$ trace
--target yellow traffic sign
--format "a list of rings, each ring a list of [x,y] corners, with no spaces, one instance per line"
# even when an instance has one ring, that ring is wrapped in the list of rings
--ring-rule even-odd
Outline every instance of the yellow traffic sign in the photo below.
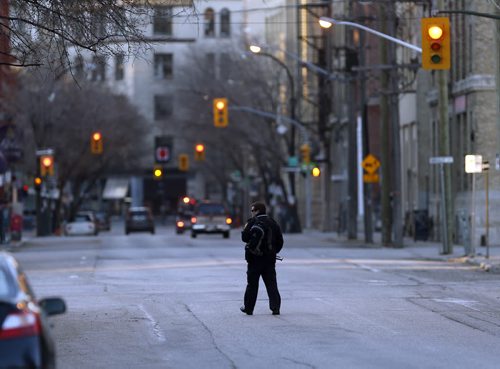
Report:
[[[373,155],[372,154],[368,154],[364,159],[361,164],[361,165],[366,172],[370,174],[374,174],[378,169],[380,167],[380,163],[378,159]]]
[[[366,183],[378,183],[379,181],[379,175],[376,173],[370,173],[368,174],[364,174],[363,177],[363,181]]]

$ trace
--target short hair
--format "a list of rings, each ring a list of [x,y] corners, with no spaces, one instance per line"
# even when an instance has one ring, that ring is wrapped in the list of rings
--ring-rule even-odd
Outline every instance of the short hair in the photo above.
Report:
[[[251,210],[252,208],[255,209],[258,213],[265,214],[266,212],[266,205],[262,202],[261,202],[258,201],[251,204]]]

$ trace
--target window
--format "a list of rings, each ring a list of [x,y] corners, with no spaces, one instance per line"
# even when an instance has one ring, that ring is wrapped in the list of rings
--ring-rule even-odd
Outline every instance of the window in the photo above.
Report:
[[[215,73],[215,54],[213,53],[208,53],[205,55],[205,59],[206,69],[209,77],[214,77]]]
[[[106,61],[105,56],[100,55],[102,56],[95,55],[93,58],[91,68],[91,80],[94,81],[101,82],[105,81],[106,75],[105,77],[106,67]]]
[[[213,9],[211,8],[207,8],[204,14],[205,22],[205,36],[208,37],[214,37],[215,35],[215,14]]]
[[[219,71],[219,75],[220,79],[225,80],[231,79],[232,75],[232,67],[231,54],[227,53],[221,53],[220,56]]]
[[[116,55],[115,60],[115,80],[123,80],[124,78],[124,55],[122,54],[118,54],[120,55]]]
[[[154,11],[153,22],[153,33],[157,35],[168,35],[168,36],[172,35],[172,11],[171,7],[166,7],[155,7]]]
[[[154,75],[156,79],[171,79],[173,75],[173,54],[154,54]]]
[[[225,8],[221,10],[220,15],[220,36],[223,37],[229,37],[230,35],[230,26],[231,28],[230,19],[230,11],[226,8]]]
[[[167,118],[171,116],[173,112],[173,99],[172,95],[154,95],[154,114],[155,120],[162,120]]]

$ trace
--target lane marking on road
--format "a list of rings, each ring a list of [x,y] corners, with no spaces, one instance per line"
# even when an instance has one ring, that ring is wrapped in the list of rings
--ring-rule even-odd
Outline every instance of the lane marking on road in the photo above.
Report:
[[[140,305],[137,305],[141,311],[142,311],[152,327],[153,334],[159,342],[165,342],[166,340],[165,336],[164,336],[159,327],[159,322],[155,320],[152,316],[145,308],[142,304],[138,304]]]
[[[470,300],[465,300],[452,298],[448,298],[446,299],[432,299],[433,301],[443,303],[448,303],[457,304],[476,311],[480,311],[481,310],[472,306],[480,303],[478,301]]]

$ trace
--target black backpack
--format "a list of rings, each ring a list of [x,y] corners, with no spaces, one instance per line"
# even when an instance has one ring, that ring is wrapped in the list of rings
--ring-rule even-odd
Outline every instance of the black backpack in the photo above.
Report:
[[[275,254],[275,250],[273,246],[273,237],[272,226],[265,221],[258,218],[254,224],[253,224],[252,228],[257,227],[262,231],[261,236],[254,248],[248,247],[247,248],[251,253],[257,256],[271,255]]]

